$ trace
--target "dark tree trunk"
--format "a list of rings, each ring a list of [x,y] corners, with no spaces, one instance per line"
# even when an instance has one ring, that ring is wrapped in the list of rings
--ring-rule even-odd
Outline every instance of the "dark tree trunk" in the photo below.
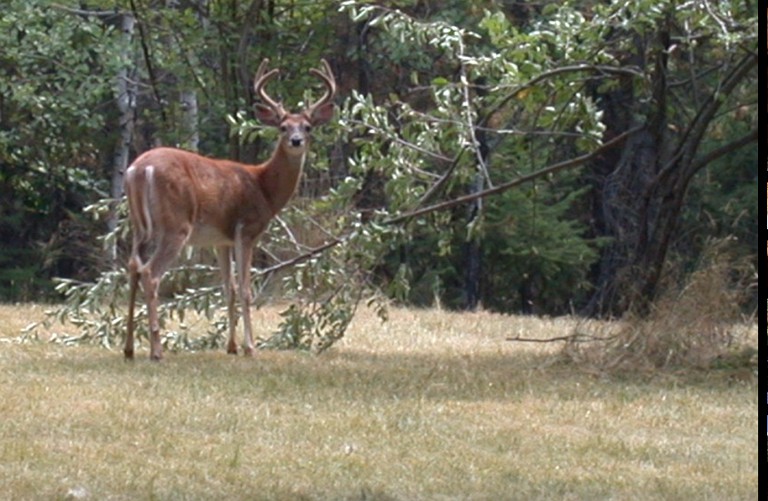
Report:
[[[608,316],[619,315],[631,308],[640,306],[643,299],[651,300],[656,281],[652,279],[651,269],[662,265],[667,245],[659,246],[660,231],[665,232],[677,215],[670,212],[671,205],[666,201],[661,208],[656,194],[646,198],[642,195],[648,191],[653,178],[660,148],[658,140],[645,128],[632,135],[626,142],[613,171],[601,177],[599,189],[595,192],[594,220],[599,221],[600,235],[610,237],[611,241],[603,250],[597,269],[596,290],[587,307],[587,313],[594,316]],[[658,211],[655,217],[664,219],[666,223],[643,229],[643,220],[649,220],[651,210]],[[676,195],[682,202],[683,192]],[[636,266],[642,262],[645,266],[641,269]]]
[[[477,236],[471,235],[465,244],[464,259],[464,309],[471,311],[476,310],[480,303],[480,287],[482,254],[481,241]],[[478,198],[469,204],[468,215],[468,226],[474,225],[481,216],[482,208],[482,199]],[[482,174],[478,173],[471,189],[471,193],[477,193],[483,190],[484,184],[484,180]]]
[[[609,139],[632,127],[632,114],[643,115],[643,128],[631,135],[623,145],[608,152],[590,166],[589,176],[593,187],[592,200],[592,227],[594,236],[611,237],[611,242],[603,248],[600,261],[593,271],[596,290],[583,313],[592,316],[618,316],[630,310],[643,314],[647,312],[659,289],[668,252],[676,237],[688,187],[694,175],[713,160],[756,139],[756,130],[724,146],[700,156],[699,149],[708,127],[723,103],[739,84],[756,69],[757,54],[745,52],[734,57],[710,94],[694,105],[691,115],[676,114],[674,127],[668,121],[673,114],[666,104],[673,99],[673,91],[667,81],[670,39],[668,29],[661,27],[650,51],[647,63],[637,55],[631,64],[652,64],[652,99],[647,103],[639,104],[630,81],[609,92],[595,95],[603,108]],[[675,91],[676,106],[680,106],[680,91]],[[691,117],[687,123],[681,121],[681,117]]]
[[[466,243],[464,261],[465,266],[464,275],[464,308],[469,311],[475,311],[480,304],[481,300],[482,254],[481,238],[471,231]],[[475,128],[475,139],[477,143],[478,166],[474,181],[470,189],[470,193],[478,193],[484,190],[485,186],[486,173],[490,151],[486,132],[481,128]],[[483,206],[483,198],[478,198],[469,204],[467,223],[468,229],[477,223],[482,216]]]

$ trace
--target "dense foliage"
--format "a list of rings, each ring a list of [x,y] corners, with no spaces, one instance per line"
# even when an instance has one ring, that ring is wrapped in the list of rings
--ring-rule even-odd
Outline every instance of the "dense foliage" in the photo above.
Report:
[[[60,3],[8,0],[0,26],[0,182],[0,293],[7,301],[52,296],[51,278],[61,277],[58,288],[71,301],[58,312],[84,324],[85,334],[110,340],[122,331],[124,228],[115,200],[93,205],[96,220],[81,210],[104,198],[118,199],[124,161],[159,143],[177,145],[249,162],[267,156],[273,135],[251,119],[250,77],[265,55],[284,70],[274,90],[293,108],[317,92],[306,70],[324,56],[331,62],[341,87],[337,123],[317,132],[301,192],[264,238],[254,286],[266,296],[278,294],[291,300],[278,334],[265,344],[325,348],[342,335],[360,300],[385,296],[413,304],[552,314],[618,315],[647,309],[672,273],[676,281],[691,271],[709,241],[729,238],[733,257],[756,264],[757,234],[757,27],[755,5],[745,2],[623,0],[612,2],[403,1],[381,5],[362,1],[312,2],[187,0],[174,3],[130,0]],[[210,315],[218,329],[203,342],[218,343],[220,294],[207,255],[197,255],[168,278],[166,314],[193,307]],[[547,169],[573,158],[584,158],[563,169]],[[110,230],[105,249],[96,239]],[[192,343],[180,332],[174,339]]]

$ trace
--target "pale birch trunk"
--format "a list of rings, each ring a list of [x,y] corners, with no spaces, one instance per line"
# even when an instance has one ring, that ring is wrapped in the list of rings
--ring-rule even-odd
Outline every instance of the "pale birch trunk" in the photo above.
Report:
[[[120,28],[122,39],[122,47],[121,60],[125,62],[116,75],[115,92],[115,98],[119,114],[119,127],[118,138],[114,153],[111,177],[111,195],[114,200],[119,200],[123,195],[123,175],[129,164],[134,131],[135,121],[136,96],[137,92],[134,76],[135,72],[132,54],[132,41],[134,32],[135,20],[131,14],[123,13],[120,17]],[[116,227],[118,218],[117,213],[111,213],[107,222],[109,231],[113,232]],[[116,241],[112,240],[116,242],[110,245],[109,253],[110,259],[114,262],[117,257]]]

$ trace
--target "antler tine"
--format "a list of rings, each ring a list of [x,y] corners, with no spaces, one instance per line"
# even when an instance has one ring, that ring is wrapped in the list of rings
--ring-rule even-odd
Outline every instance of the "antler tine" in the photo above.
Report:
[[[265,72],[270,60],[268,59],[270,58],[264,58],[260,64],[255,75],[255,81],[257,81],[262,77]]]
[[[326,92],[320,99],[308,107],[310,111],[329,101],[335,96],[337,89],[334,75],[328,62],[324,59],[321,60],[322,65],[322,69],[312,68],[309,70],[311,74],[318,76],[326,84]]]
[[[268,80],[279,72],[279,69],[275,68],[267,72],[266,70],[268,66],[269,60],[268,58],[264,58],[257,71],[254,80],[254,89],[257,95],[269,106],[281,114],[284,114],[282,104],[277,102],[268,95],[264,89],[265,84]]]

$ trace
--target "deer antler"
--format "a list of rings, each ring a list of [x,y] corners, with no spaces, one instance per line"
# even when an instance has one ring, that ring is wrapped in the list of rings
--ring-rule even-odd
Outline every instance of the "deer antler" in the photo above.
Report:
[[[287,114],[281,103],[277,102],[268,95],[264,89],[266,82],[280,71],[276,68],[266,72],[269,62],[269,58],[264,58],[257,71],[254,80],[254,90],[264,103],[270,107],[280,116]]]
[[[313,68],[309,70],[311,74],[318,76],[324,83],[326,87],[326,92],[320,99],[310,105],[307,109],[310,115],[312,114],[315,109],[323,105],[333,99],[337,91],[336,82],[329,63],[324,59],[321,60],[322,65],[321,69]]]

